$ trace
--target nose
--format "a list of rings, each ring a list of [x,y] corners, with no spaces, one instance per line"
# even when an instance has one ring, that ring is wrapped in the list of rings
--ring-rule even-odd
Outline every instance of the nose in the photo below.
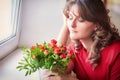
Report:
[[[71,27],[74,28],[76,27],[76,20],[75,19],[71,21]]]

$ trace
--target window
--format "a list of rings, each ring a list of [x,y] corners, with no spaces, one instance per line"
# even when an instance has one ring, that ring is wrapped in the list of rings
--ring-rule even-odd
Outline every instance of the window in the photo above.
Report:
[[[17,28],[18,17],[20,2],[20,0],[0,0],[0,44],[1,44],[7,41],[12,38],[16,35],[16,29],[17,31],[16,27]]]
[[[17,48],[18,43],[19,39],[19,32],[20,28],[18,22],[19,24],[19,16],[20,8],[20,4],[22,0],[0,0],[0,60],[2,59],[10,53]]]

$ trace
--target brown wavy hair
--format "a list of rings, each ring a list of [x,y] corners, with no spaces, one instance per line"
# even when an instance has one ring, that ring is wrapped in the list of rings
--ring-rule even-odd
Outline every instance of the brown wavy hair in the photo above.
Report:
[[[100,50],[109,45],[114,41],[120,39],[119,32],[118,34],[118,29],[116,29],[114,24],[111,23],[109,15],[108,16],[109,10],[107,10],[103,2],[101,1],[103,0],[91,0],[93,1],[89,0],[67,0],[64,10],[65,11],[63,11],[66,17],[69,18],[69,12],[72,6],[72,5],[77,4],[79,8],[80,15],[83,19],[88,21],[91,22],[95,23],[97,25],[97,29],[92,36],[93,42],[92,46],[91,44],[91,49],[89,53],[87,61],[91,63],[92,64],[98,64],[99,61],[101,57],[100,54]]]

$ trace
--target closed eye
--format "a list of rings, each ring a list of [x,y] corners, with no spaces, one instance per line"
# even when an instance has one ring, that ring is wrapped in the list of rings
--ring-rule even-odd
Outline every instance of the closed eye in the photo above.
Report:
[[[70,14],[68,19],[71,20],[73,19],[73,16],[71,15]]]
[[[84,22],[85,20],[81,18],[78,18],[79,23],[80,22]]]

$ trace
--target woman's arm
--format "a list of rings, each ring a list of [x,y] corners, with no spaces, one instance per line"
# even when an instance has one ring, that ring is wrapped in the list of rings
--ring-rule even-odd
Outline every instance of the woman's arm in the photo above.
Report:
[[[67,19],[63,14],[63,17],[64,21],[63,19],[64,23],[61,29],[57,39],[58,43],[58,45],[63,44],[61,45],[66,45],[69,37],[69,31],[67,25]]]
[[[69,34],[69,32],[67,26],[64,25],[61,30],[59,34],[57,40],[59,45],[60,44],[66,45],[68,40]]]

